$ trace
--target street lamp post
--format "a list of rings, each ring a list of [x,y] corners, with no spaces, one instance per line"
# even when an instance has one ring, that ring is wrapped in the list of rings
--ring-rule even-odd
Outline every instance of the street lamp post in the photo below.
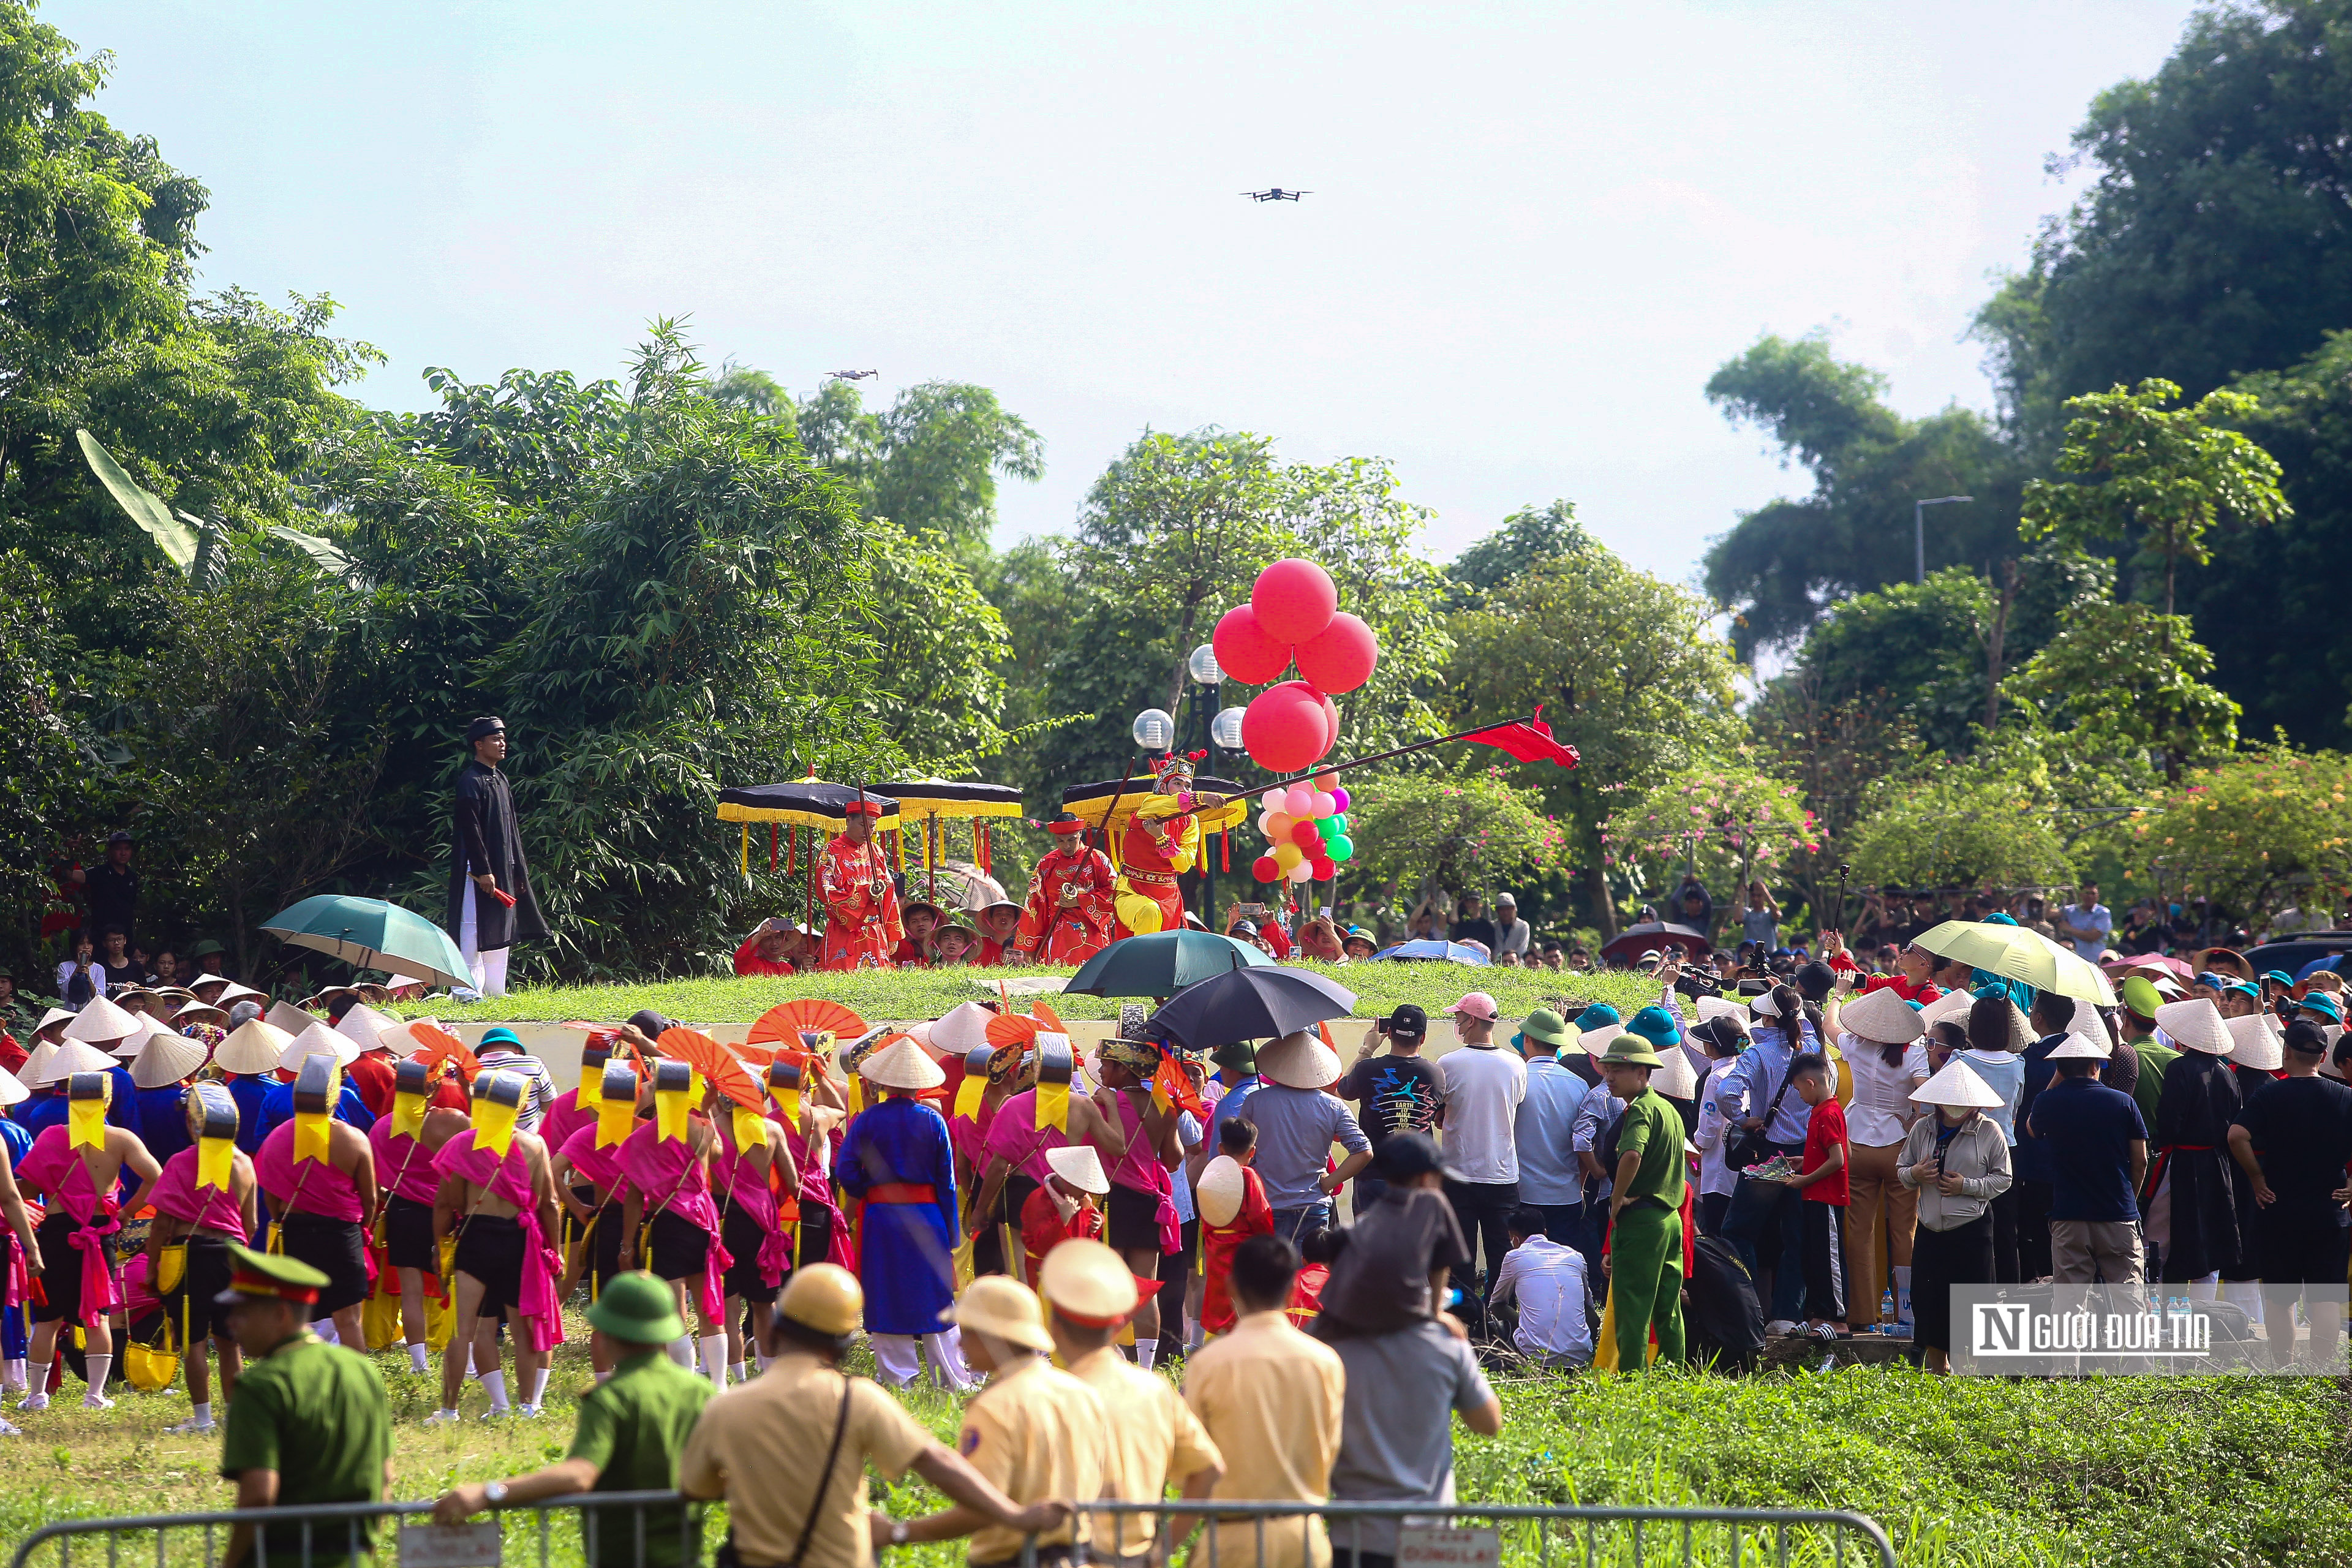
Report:
[[[1972,502],[1974,498],[1968,496],[1947,496],[1922,500],[1915,499],[1915,581],[1923,584],[1925,575],[1924,554],[1924,510],[1925,506]]]

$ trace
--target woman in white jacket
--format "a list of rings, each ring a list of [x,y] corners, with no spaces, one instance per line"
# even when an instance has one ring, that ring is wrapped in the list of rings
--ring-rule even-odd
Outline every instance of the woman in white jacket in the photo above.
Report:
[[[1985,1083],[1963,1058],[1955,1058],[1909,1098],[1937,1111],[1913,1123],[1902,1147],[1897,1179],[1918,1194],[1913,1258],[1915,1337],[1927,1372],[1948,1373],[1953,1320],[1950,1295],[1952,1286],[1994,1282],[1992,1200],[2011,1185],[2009,1144],[2000,1124],[1983,1112],[2003,1103],[2000,1094]]]

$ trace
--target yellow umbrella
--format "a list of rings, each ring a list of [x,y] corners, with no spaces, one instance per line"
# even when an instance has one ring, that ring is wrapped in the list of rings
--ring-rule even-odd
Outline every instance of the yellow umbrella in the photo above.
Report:
[[[2020,926],[1948,920],[1914,939],[1915,944],[1928,952],[2041,990],[2110,1006],[2117,1004],[2113,984],[2099,967],[2070,950]]]

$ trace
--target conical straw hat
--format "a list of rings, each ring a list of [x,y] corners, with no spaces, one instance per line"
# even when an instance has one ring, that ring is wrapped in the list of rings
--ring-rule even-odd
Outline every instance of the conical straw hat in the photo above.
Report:
[[[65,1035],[68,1040],[102,1044],[128,1037],[140,1030],[140,1018],[105,997],[94,996],[80,1011],[73,1023],[67,1027]]]
[[[314,1020],[310,1026],[289,1044],[276,1065],[281,1069],[298,1072],[308,1057],[314,1055],[329,1055],[341,1067],[348,1067],[360,1054],[357,1043],[333,1030],[323,1022]]]
[[[961,1057],[987,1042],[987,1023],[994,1015],[976,1002],[964,1002],[930,1024],[926,1033],[926,1042],[933,1052],[940,1055]]]
[[[21,1102],[30,1097],[31,1090],[22,1080],[4,1068],[0,1068],[0,1107],[14,1105]]]
[[[1839,1009],[1840,1026],[1858,1037],[1877,1044],[1906,1045],[1919,1038],[1925,1029],[1919,1012],[1890,987],[1883,987],[1849,1001]]]
[[[1246,1194],[1246,1181],[1243,1166],[1230,1156],[1220,1154],[1204,1166],[1196,1187],[1199,1214],[1205,1224],[1218,1227],[1231,1223],[1239,1213]]]
[[[312,1015],[286,1002],[280,1001],[272,1004],[264,1016],[267,1022],[288,1035],[289,1038],[299,1036],[319,1020]]]
[[[1679,1044],[1660,1048],[1661,1066],[1652,1071],[1649,1087],[1666,1099],[1685,1100],[1695,1098],[1697,1089],[1697,1077],[1685,1050]]]
[[[2159,1007],[2156,1022],[2164,1034],[2181,1048],[2216,1056],[2230,1056],[2235,1043],[2215,1003],[2207,998],[2194,998]]]
[[[253,1018],[232,1031],[214,1052],[214,1062],[224,1071],[253,1076],[275,1070],[294,1037],[261,1018]]]
[[[1941,1107],[1987,1109],[2003,1105],[2003,1098],[1987,1084],[1965,1061],[1957,1056],[1908,1097],[1916,1102]]]
[[[56,1047],[55,1052],[33,1081],[36,1087],[46,1086],[79,1073],[109,1071],[119,1065],[114,1059],[86,1042],[68,1040]]]
[[[2284,1061],[2283,1038],[2267,1014],[2259,1013],[2224,1020],[2233,1041],[2231,1061],[2259,1071],[2277,1071]]]
[[[1099,1196],[1108,1194],[1109,1184],[1096,1150],[1089,1144],[1076,1144],[1047,1150],[1045,1157],[1052,1173],[1081,1191]]]
[[[140,1089],[154,1089],[174,1084],[196,1072],[204,1064],[209,1053],[201,1042],[170,1033],[152,1034],[131,1067],[133,1084]]]
[[[858,1066],[858,1073],[868,1081],[884,1088],[918,1091],[942,1085],[945,1074],[935,1060],[911,1037],[904,1037],[866,1058]]]
[[[364,1004],[355,1004],[334,1025],[335,1030],[357,1044],[362,1051],[378,1048],[382,1033],[397,1021]]]

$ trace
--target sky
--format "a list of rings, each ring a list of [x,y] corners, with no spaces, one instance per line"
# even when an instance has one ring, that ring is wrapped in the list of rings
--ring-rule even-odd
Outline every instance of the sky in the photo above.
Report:
[[[2185,0],[1963,0],[1906,5],[1652,0],[1640,4],[1063,4],[718,3],[283,4],[267,0],[51,0],[42,18],[115,63],[99,108],[209,186],[205,285],[333,295],[341,329],[388,356],[356,395],[383,407],[422,407],[427,365],[484,381],[512,366],[614,374],[652,317],[685,317],[707,360],[755,365],[804,394],[829,370],[873,368],[869,403],[929,379],[986,384],[1045,439],[1045,479],[1003,487],[999,541],[1069,529],[1104,464],[1145,428],[1261,431],[1292,461],[1387,458],[1409,499],[1433,509],[1428,552],[1444,559],[1522,506],[1568,498],[1595,534],[1643,569],[1693,582],[1706,542],[1758,505],[1811,485],[1704,399],[1707,375],[1762,334],[1827,331],[1837,352],[1885,373],[1900,412],[1992,405],[1969,317],[2082,180],[2046,171],[2097,90],[2159,65],[2192,8]],[[1240,193],[1276,184],[1311,193],[1298,203],[1252,203]]]

